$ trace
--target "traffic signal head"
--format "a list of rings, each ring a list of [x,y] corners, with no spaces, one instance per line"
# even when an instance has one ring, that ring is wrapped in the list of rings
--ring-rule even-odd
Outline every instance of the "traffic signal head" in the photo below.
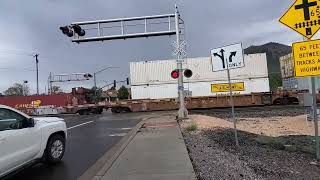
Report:
[[[187,78],[188,78],[192,77],[193,73],[190,69],[186,69],[184,72],[184,76]]]
[[[175,79],[179,78],[179,71],[178,70],[174,70],[171,72],[171,76],[174,80]]]
[[[83,75],[85,76],[84,77],[88,80],[90,80],[88,79],[93,77],[91,74],[87,73]]]
[[[130,85],[129,78],[126,79],[127,85]]]
[[[68,36],[68,37],[72,37],[73,36],[73,32],[70,26],[64,26],[59,28],[62,32],[64,34]]]
[[[116,84],[117,84],[116,80],[114,80],[114,88],[116,88]]]
[[[80,36],[84,36],[85,34],[85,30],[84,30],[78,25],[73,25],[72,27],[75,33],[76,33]]]

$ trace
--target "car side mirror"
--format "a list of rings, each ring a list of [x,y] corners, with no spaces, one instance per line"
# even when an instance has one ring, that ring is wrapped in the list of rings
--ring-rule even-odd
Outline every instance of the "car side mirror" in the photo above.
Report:
[[[35,120],[33,118],[29,118],[31,119],[28,119],[29,125],[28,127],[34,127],[35,125]]]

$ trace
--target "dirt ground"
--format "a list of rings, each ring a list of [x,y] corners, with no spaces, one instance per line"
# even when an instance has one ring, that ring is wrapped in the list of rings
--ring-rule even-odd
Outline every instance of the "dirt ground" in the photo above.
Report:
[[[190,157],[199,180],[224,179],[315,179],[320,180],[320,163],[315,159],[314,140],[314,129],[313,122],[306,121],[306,115],[301,115],[293,117],[281,116],[259,118],[261,117],[248,118],[242,117],[238,120],[237,124],[240,147],[235,146],[234,138],[233,123],[221,118],[198,115],[191,115],[189,120],[180,123]],[[196,130],[191,130],[187,128],[196,123]]]
[[[237,124],[237,129],[248,132],[261,135],[271,136],[273,137],[289,135],[314,135],[314,126],[313,122],[306,121],[306,115],[301,115],[294,117],[279,117],[257,118],[242,118],[238,119]],[[212,117],[201,115],[190,115],[190,119],[197,124],[199,130],[204,129],[210,129],[218,127],[223,128],[233,128],[233,122],[228,121],[224,119],[221,119],[216,117]]]

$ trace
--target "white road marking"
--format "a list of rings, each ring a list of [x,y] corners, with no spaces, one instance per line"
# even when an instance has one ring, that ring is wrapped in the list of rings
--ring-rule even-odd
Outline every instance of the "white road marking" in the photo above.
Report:
[[[111,134],[108,136],[115,137],[121,137],[126,135],[128,133],[118,133],[116,134]]]
[[[94,122],[95,121],[91,121],[84,123],[80,124],[67,128],[68,130],[81,126]]]
[[[121,128],[121,130],[131,130],[133,128]]]

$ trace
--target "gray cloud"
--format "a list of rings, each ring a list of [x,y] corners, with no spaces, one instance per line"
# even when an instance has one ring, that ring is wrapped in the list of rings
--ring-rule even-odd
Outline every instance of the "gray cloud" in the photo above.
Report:
[[[68,38],[62,35],[58,27],[76,21],[103,19],[173,13],[175,2],[179,5],[182,17],[186,23],[186,38],[188,45],[188,57],[207,56],[212,48],[236,42],[243,42],[245,47],[273,41],[288,44],[300,38],[297,34],[277,22],[281,15],[290,5],[292,1],[266,0],[231,0],[227,1],[209,0],[196,1],[192,0],[181,0],[177,1],[167,0],[107,0],[93,0],[87,1],[71,0],[67,1],[57,0],[33,0],[29,1],[7,0],[1,0],[0,5],[0,74],[2,78],[0,82],[0,91],[4,90],[15,82],[20,82],[25,79],[29,81],[34,93],[35,91],[35,77],[33,57],[13,54],[24,51],[40,53],[40,76],[41,89],[43,93],[49,72],[61,73],[84,72],[92,72],[107,66],[118,66],[122,68],[99,74],[99,85],[105,84],[102,80],[111,82],[113,79],[124,80],[129,74],[128,62],[132,61],[166,59],[173,58],[171,44],[175,37],[160,37],[144,39],[118,40],[119,41],[76,44],[72,43]],[[60,84],[67,90],[74,86],[92,86],[93,82],[83,82],[70,84]],[[16,49],[14,53],[9,53],[3,49]]]

